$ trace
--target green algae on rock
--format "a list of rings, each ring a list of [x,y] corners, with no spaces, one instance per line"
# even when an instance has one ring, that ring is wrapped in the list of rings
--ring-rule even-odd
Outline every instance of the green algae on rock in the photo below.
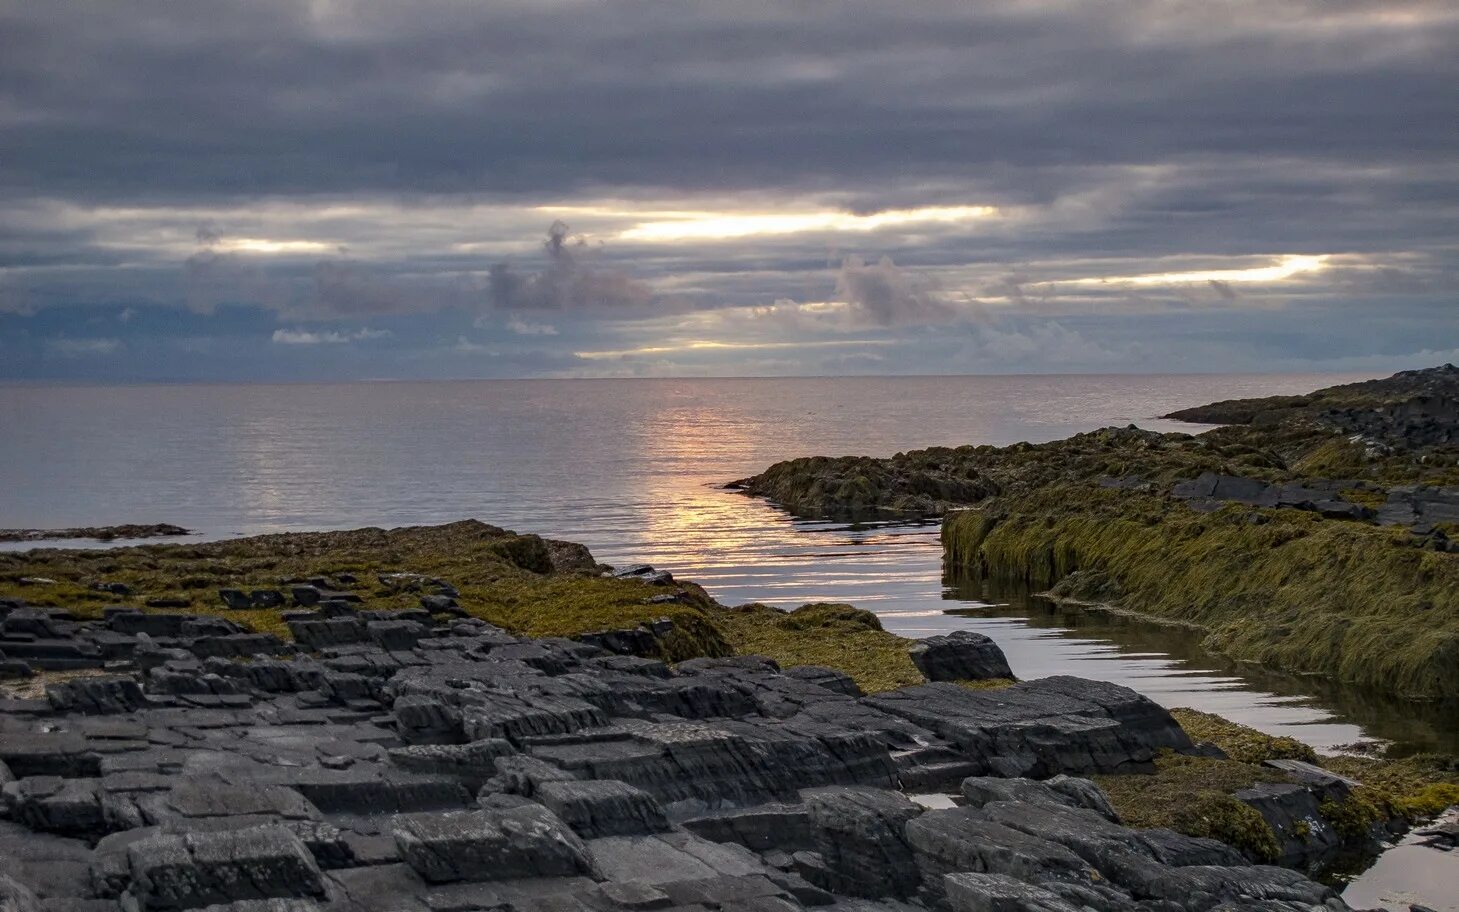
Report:
[[[803,515],[836,518],[942,516],[945,571],[951,577],[991,579],[1051,590],[1055,598],[1097,604],[1204,630],[1206,648],[1291,672],[1324,674],[1394,695],[1459,700],[1459,490],[1438,486],[1459,484],[1459,368],[1446,366],[1294,397],[1233,401],[1175,414],[1178,418],[1239,423],[1194,435],[1111,428],[1048,443],[927,449],[882,459],[813,457],[779,463],[735,486]]]
[[[1267,762],[1297,760],[1356,783],[1348,792],[1324,797],[1318,806],[1319,820],[1307,822],[1307,836],[1315,823],[1325,823],[1351,846],[1361,845],[1383,829],[1405,829],[1459,803],[1459,760],[1431,755],[1407,757],[1336,755],[1317,755],[1310,747],[1291,738],[1275,737],[1209,713],[1178,707],[1170,712],[1194,741],[1215,745],[1226,757],[1202,757],[1167,754],[1157,758],[1153,774],[1094,776],[1126,824],[1139,827],[1166,827],[1188,835],[1213,837],[1238,849],[1255,861],[1273,861],[1279,850],[1279,836],[1260,813],[1236,794],[1261,783],[1291,783],[1292,777]]]
[[[1190,623],[1208,632],[1202,645],[1217,652],[1296,672],[1317,672],[1391,693],[1431,698],[1459,696],[1459,556],[1413,547],[1406,533],[1359,523],[1328,520],[1306,512],[1228,507],[1202,514],[1180,503],[1127,492],[1093,491],[1076,501],[1077,491],[1053,488],[1032,496],[947,516],[942,529],[947,569],[1052,588],[1054,597],[1109,604],[1157,619]]]
[[[1170,754],[1157,759],[1155,773],[1144,775],[1094,776],[1094,781],[1104,790],[1125,824],[1139,828],[1167,828],[1186,835],[1213,838],[1236,848],[1253,861],[1270,864],[1278,858],[1279,844],[1272,828],[1258,811],[1234,797],[1235,792],[1262,782],[1287,782],[1285,775],[1252,765],[1233,761]]]
[[[760,603],[741,606],[716,615],[714,621],[737,653],[765,655],[775,659],[782,667],[825,665],[848,673],[867,694],[920,683],[925,680],[909,656],[910,641],[883,630],[878,618],[871,612],[837,603],[809,604],[789,613]]]
[[[606,577],[583,546],[514,533],[474,520],[435,526],[266,535],[200,544],[143,546],[102,550],[45,549],[0,555],[0,597],[20,598],[34,605],[63,607],[82,617],[98,617],[103,607],[112,605],[203,614],[220,613],[257,631],[288,637],[289,631],[278,610],[270,608],[222,609],[219,589],[270,590],[317,575],[354,577],[357,591],[373,609],[419,608],[420,591],[393,583],[390,573],[446,579],[458,590],[463,610],[499,626],[529,636],[559,636],[633,627],[667,617],[675,627],[661,642],[663,657],[672,660],[729,654],[730,647],[708,616],[715,603],[697,585],[679,585],[673,601],[650,604],[645,600],[664,591],[637,580]],[[121,584],[127,594],[100,587],[99,583]],[[147,602],[163,602],[171,607],[154,609]],[[26,584],[37,578],[52,582]]]
[[[1220,748],[1230,759],[1245,763],[1261,763],[1268,760],[1287,759],[1316,763],[1318,758],[1312,747],[1294,738],[1270,735],[1253,728],[1229,721],[1217,715],[1188,708],[1180,707],[1171,710],[1171,714],[1195,743],[1209,742]]]
[[[354,578],[350,590],[375,610],[418,608],[420,586],[400,584],[402,579],[449,580],[463,611],[513,632],[533,637],[570,636],[647,626],[667,617],[673,629],[655,638],[659,657],[671,661],[749,653],[766,655],[786,667],[815,663],[845,670],[869,693],[923,681],[908,654],[910,641],[883,630],[875,614],[843,604],[815,604],[788,613],[759,604],[727,609],[691,582],[656,587],[637,579],[608,577],[583,546],[512,532],[472,520],[437,526],[268,535],[201,544],[144,546],[103,550],[46,549],[0,555],[0,598],[17,598],[37,606],[63,608],[80,617],[98,617],[106,606],[125,606],[142,610],[222,615],[257,632],[292,637],[279,608],[223,609],[219,589],[272,590],[315,576]]]

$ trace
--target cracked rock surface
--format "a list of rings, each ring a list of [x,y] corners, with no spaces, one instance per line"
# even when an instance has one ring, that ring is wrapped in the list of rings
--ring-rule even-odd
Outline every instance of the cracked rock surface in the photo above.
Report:
[[[104,655],[109,670],[52,684],[44,699],[0,699],[0,908],[8,912],[321,912],[574,912],[828,909],[834,912],[1337,911],[1348,908],[1330,889],[1284,868],[1251,865],[1223,844],[1164,831],[1127,829],[1085,774],[1141,769],[1162,749],[1190,750],[1191,743],[1165,710],[1126,688],[1070,678],[1048,678],[988,691],[935,682],[866,697],[831,668],[782,670],[768,659],[695,660],[676,667],[609,653],[610,640],[522,639],[478,620],[421,611],[383,620],[338,598],[290,617],[298,643],[245,632],[223,619],[120,611],[90,624],[32,608],[11,616],[64,667]],[[937,643],[929,668],[993,661],[982,643]],[[958,806],[928,811],[907,792],[957,794]]]

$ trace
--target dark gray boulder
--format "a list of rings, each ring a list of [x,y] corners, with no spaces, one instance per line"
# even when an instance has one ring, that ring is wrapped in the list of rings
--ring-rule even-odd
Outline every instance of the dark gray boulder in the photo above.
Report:
[[[925,728],[957,747],[984,774],[1034,777],[1138,769],[1150,762],[1161,748],[1185,751],[1193,747],[1188,737],[1165,709],[1130,689],[1117,685],[1056,675],[992,691],[973,691],[948,683],[933,683],[868,696],[861,703]]]
[[[148,699],[135,679],[124,676],[80,677],[50,685],[46,688],[46,696],[52,707],[59,712],[71,712],[85,714],[111,715],[129,713],[148,705]]]
[[[905,828],[905,836],[928,889],[940,889],[943,875],[971,871],[1005,875],[1024,882],[1038,882],[1048,879],[1062,879],[1082,883],[1093,883],[1098,873],[1074,852],[1054,842],[1024,833],[987,819],[980,810],[971,807],[929,811],[908,822]]]
[[[535,736],[568,734],[582,729],[605,725],[608,719],[599,708],[577,697],[524,692],[488,693],[472,699],[462,712],[462,726],[466,737],[475,740],[486,738],[504,738],[516,742]]]
[[[493,794],[509,794],[533,798],[545,784],[554,782],[573,781],[575,776],[549,763],[531,756],[515,755],[496,759],[496,775],[484,785],[478,797],[478,802]]]
[[[1166,830],[1135,830],[1109,821],[1087,809],[1043,804],[1031,805],[1018,802],[993,802],[983,808],[983,818],[1012,829],[1068,848],[1113,881],[1124,886],[1139,886],[1123,882],[1125,872],[1132,867],[1142,872],[1159,865],[1185,866],[1198,864],[1221,865],[1240,865],[1244,861],[1238,852],[1216,841],[1185,836]]]
[[[1301,783],[1258,783],[1250,788],[1237,791],[1234,797],[1257,810],[1275,833],[1280,847],[1277,862],[1282,865],[1300,868],[1313,868],[1339,851],[1343,845],[1343,839],[1320,812],[1320,795]]]
[[[1119,817],[1102,790],[1092,782],[1086,779],[1061,775],[1042,781],[1021,778],[969,777],[961,782],[960,791],[970,806],[980,808],[997,801],[1050,805],[1091,810],[1113,823],[1120,823]]]
[[[1013,674],[1002,651],[990,637],[973,631],[956,631],[950,634],[935,636],[919,640],[909,649],[913,662],[929,681],[983,680],[1000,678],[1011,679]]]
[[[456,809],[465,807],[472,797],[459,779],[451,776],[414,773],[390,769],[375,764],[356,762],[344,769],[332,769],[321,766],[303,767],[271,767],[238,777],[239,782],[255,781],[284,786],[300,793],[312,804],[327,814],[375,815]]]
[[[289,619],[287,623],[296,641],[303,647],[313,650],[319,650],[337,646],[368,642],[369,634],[366,623],[357,617],[334,617],[317,619]]]
[[[422,638],[429,634],[429,628],[418,622],[407,620],[383,620],[369,622],[365,628],[369,639],[381,648],[392,651],[402,651],[414,649]]]
[[[216,775],[200,775],[180,779],[164,792],[152,793],[137,799],[147,820],[155,824],[169,821],[223,818],[271,818],[271,822],[318,819],[321,813],[300,793],[287,787],[253,782],[240,784],[229,783]]]
[[[106,832],[111,828],[104,809],[97,779],[65,779],[54,776],[31,776],[4,785],[2,790],[5,808],[11,818],[36,831],[75,836],[89,836]]]
[[[1303,784],[1316,792],[1321,799],[1341,802],[1350,796],[1352,789],[1361,786],[1359,782],[1304,761],[1293,759],[1272,759],[1264,761],[1263,765],[1281,771],[1294,780]]]
[[[237,589],[225,588],[218,591],[219,597],[228,609],[235,610],[242,610],[254,608],[253,600],[249,593]]]
[[[764,877],[773,872],[758,855],[739,845],[710,842],[687,832],[674,831],[655,835],[604,837],[590,841],[588,845],[599,875],[608,881],[655,885],[673,897],[677,891],[673,885],[695,885],[732,891],[732,885],[722,878]],[[697,902],[703,899],[690,899],[686,901]]]
[[[869,732],[805,735],[764,724],[728,720],[718,725],[682,722],[638,725],[614,739],[536,745],[533,754],[585,779],[618,779],[645,790],[662,802],[671,817],[690,816],[717,808],[739,806],[793,798],[802,787],[837,784],[894,787],[895,769],[884,743]]]
[[[670,827],[662,807],[650,794],[622,782],[611,780],[569,780],[545,782],[537,789],[533,798],[543,804],[583,838],[594,838],[604,836],[642,835],[667,831]]]
[[[23,680],[33,677],[35,673],[29,664],[22,660],[5,657],[4,652],[0,652],[0,680]]]
[[[257,589],[249,593],[251,603],[255,608],[273,609],[282,607],[286,601],[284,596],[280,591],[269,589]]]
[[[913,851],[904,834],[905,826],[923,813],[923,809],[899,793],[881,789],[837,787],[825,787],[801,791],[814,837],[813,844],[824,866],[806,877],[817,885],[832,892],[862,897],[912,897],[921,886],[921,878]]]
[[[460,745],[415,745],[389,749],[390,762],[401,769],[413,772],[443,775],[459,778],[470,789],[475,790],[497,773],[497,759],[517,754],[516,749],[504,739],[483,739]]]
[[[402,858],[420,877],[432,883],[591,874],[594,868],[585,844],[558,818],[541,805],[528,805],[507,809],[491,809],[398,817],[391,828]]]
[[[0,739],[0,762],[5,763],[16,777],[53,775],[67,777],[93,777],[100,774],[100,756],[83,735],[75,731],[20,731],[5,731]]]
[[[325,893],[322,876],[310,853],[296,835],[277,825],[233,830],[156,835],[134,843],[126,850],[132,881],[126,896],[141,910],[193,909],[244,900],[318,897]]]
[[[864,696],[863,692],[851,676],[839,670],[823,666],[804,665],[783,669],[782,674],[790,678],[810,683],[830,692],[854,698]]]

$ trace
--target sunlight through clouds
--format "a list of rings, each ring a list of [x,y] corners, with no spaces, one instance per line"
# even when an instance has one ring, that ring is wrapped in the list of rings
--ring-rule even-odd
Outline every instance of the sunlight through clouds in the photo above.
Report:
[[[1263,283],[1281,281],[1301,274],[1318,272],[1326,268],[1330,255],[1305,256],[1291,255],[1282,257],[1278,263],[1266,267],[1161,273],[1126,276],[1114,276],[1057,280],[1043,284],[1056,285],[1062,284],[1085,285],[1122,284],[1142,286],[1154,286],[1193,283]]]
[[[574,353],[576,357],[590,360],[609,359],[655,354],[721,350],[767,350],[887,345],[894,344],[893,340],[855,339],[851,340],[815,340],[784,342],[736,342],[701,340],[620,350],[602,351],[580,351]]]
[[[239,237],[237,238],[221,238],[212,244],[213,249],[222,252],[265,254],[318,254],[336,250],[338,246],[323,242],[303,240],[274,240],[262,238]]]
[[[889,227],[919,224],[947,224],[997,216],[1000,210],[991,206],[956,206],[884,211],[863,215],[846,212],[768,213],[729,214],[713,213],[685,213],[681,218],[641,223],[619,233],[618,238],[633,241],[666,242],[686,240],[713,240],[822,231],[839,232],[867,232]]]

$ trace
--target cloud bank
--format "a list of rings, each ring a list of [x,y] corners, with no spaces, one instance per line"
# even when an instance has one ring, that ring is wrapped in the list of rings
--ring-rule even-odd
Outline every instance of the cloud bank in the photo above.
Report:
[[[397,376],[1125,370],[1272,370],[1408,366],[1459,346],[1459,162],[1454,135],[1459,9],[1444,0],[1238,0],[1218,6],[1186,0],[852,3],[837,16],[768,0],[541,4],[258,0],[186,5],[140,0],[126,4],[13,3],[0,17],[0,379],[288,379]]]

